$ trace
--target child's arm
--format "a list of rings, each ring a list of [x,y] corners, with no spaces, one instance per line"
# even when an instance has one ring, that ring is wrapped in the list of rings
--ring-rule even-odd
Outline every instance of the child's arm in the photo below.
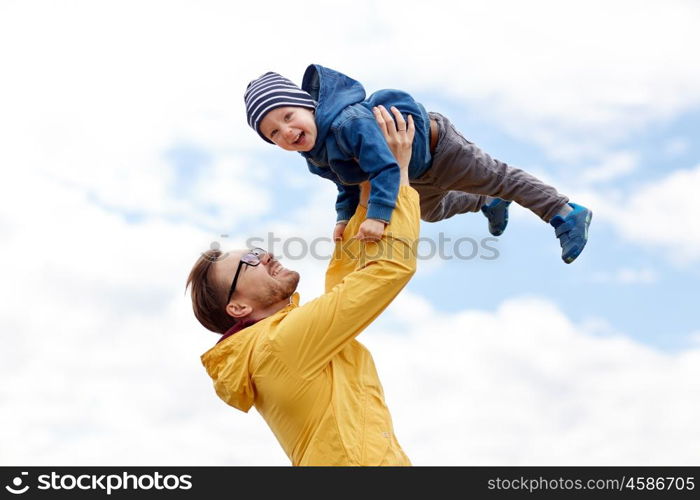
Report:
[[[359,204],[353,217],[357,217],[357,213],[361,206],[364,210],[362,216],[363,221],[364,220],[370,191],[370,185],[369,181],[365,181],[359,185],[360,191]],[[345,230],[349,223],[348,221],[338,221],[336,224],[333,235],[333,241],[338,241],[342,240]],[[357,228],[351,227],[351,232],[353,231],[357,232]]]
[[[397,135],[389,135],[387,123],[393,122],[392,118],[383,106],[373,108],[377,123],[386,141],[387,146],[392,152],[392,154],[400,167],[400,181],[405,184],[409,184],[408,173],[408,166],[410,159],[410,155],[407,157],[401,155],[403,144],[397,144]],[[387,224],[381,220],[373,219],[368,216],[366,220],[362,223],[355,237],[362,241],[379,241],[383,234]],[[397,108],[392,106],[391,110],[395,117],[396,124],[391,123],[392,130],[398,127],[398,130],[407,131],[406,137],[410,137],[412,143],[415,132],[415,124],[411,115],[408,116],[408,124],[403,118],[400,112]],[[367,193],[366,191],[362,193],[365,197],[365,201],[362,205],[367,204],[367,194],[371,201],[371,193]]]
[[[360,193],[359,185],[345,185],[340,183],[336,183],[338,190],[338,194],[335,207],[338,219],[338,222],[344,221],[346,222],[352,217],[356,210],[359,201]]]
[[[355,212],[358,206],[358,202],[360,197],[360,191],[358,186],[354,185],[345,185],[340,183],[336,183],[338,190],[338,195],[336,201],[336,212],[339,216],[334,229],[333,241],[341,240],[349,220]]]

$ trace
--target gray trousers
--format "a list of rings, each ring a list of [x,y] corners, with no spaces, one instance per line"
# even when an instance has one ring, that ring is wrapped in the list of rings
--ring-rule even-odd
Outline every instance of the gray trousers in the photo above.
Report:
[[[460,134],[446,117],[438,113],[430,112],[430,118],[437,121],[438,129],[438,139],[431,168],[419,178],[409,181],[420,195],[421,217],[424,221],[434,222],[448,218],[454,215],[469,212],[478,212],[491,196],[515,202],[537,214],[546,223],[569,201],[568,197],[559,194],[555,188],[544,183],[532,175],[494,159]]]

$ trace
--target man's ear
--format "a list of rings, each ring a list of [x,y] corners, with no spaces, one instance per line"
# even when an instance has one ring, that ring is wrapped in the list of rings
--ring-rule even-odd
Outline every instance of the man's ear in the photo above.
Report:
[[[237,319],[245,317],[252,313],[253,309],[251,306],[242,302],[234,301],[228,303],[226,307],[227,314]]]

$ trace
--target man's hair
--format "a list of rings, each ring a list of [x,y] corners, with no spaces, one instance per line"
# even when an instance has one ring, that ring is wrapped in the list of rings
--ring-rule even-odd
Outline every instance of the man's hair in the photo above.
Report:
[[[203,253],[192,268],[187,280],[186,289],[190,287],[193,311],[199,322],[206,328],[214,332],[223,334],[236,324],[237,320],[226,313],[225,294],[216,284],[211,274],[214,263],[226,257],[218,248]]]

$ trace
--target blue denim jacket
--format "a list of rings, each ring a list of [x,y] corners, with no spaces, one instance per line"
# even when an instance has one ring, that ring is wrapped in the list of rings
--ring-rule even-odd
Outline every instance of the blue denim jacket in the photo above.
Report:
[[[313,149],[308,152],[302,152],[312,173],[331,180],[337,185],[339,191],[336,203],[337,221],[349,220],[354,213],[359,201],[359,183],[370,179],[372,185],[368,205],[367,217],[389,222],[394,208],[399,185],[399,167],[376,122],[372,111],[373,107],[382,104],[388,109],[392,106],[397,107],[405,117],[409,114],[413,116],[416,130],[409,170],[409,178],[416,179],[431,167],[429,120],[426,110],[407,93],[397,90],[381,90],[366,98],[365,91],[360,83],[341,73],[319,65],[310,65],[303,76],[302,88],[309,93],[318,104],[315,113],[317,136]]]

